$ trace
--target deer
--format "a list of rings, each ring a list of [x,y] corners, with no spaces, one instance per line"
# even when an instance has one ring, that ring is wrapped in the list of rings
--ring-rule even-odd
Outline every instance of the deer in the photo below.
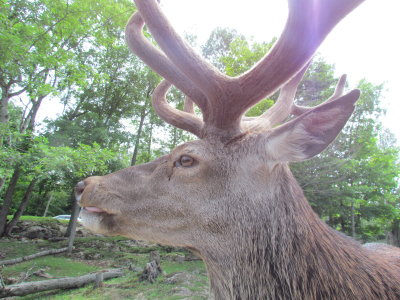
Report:
[[[314,212],[289,168],[289,163],[310,159],[324,150],[338,135],[353,112],[361,91],[357,89],[344,93],[346,77],[341,77],[332,96],[321,104],[314,107],[304,107],[294,103],[296,90],[310,61],[321,43],[336,25],[364,0],[288,0],[289,13],[284,30],[272,49],[250,70],[236,77],[226,76],[203,58],[176,33],[156,0],[134,0],[137,9],[126,25],[126,41],[130,49],[152,69],[164,78],[153,92],[152,99],[155,111],[165,122],[191,133],[198,138],[178,146],[168,154],[148,163],[129,167],[107,175],[90,177],[78,183],[75,188],[76,198],[81,209],[82,224],[94,232],[107,235],[121,235],[129,238],[186,248],[192,251],[204,261],[209,277],[210,299],[400,299],[400,250],[394,246],[373,244],[367,247],[329,227]],[[261,100],[279,90],[279,95],[274,105],[259,117],[245,117],[245,112]],[[184,109],[180,110],[167,103],[166,95],[173,84],[186,96]],[[142,32],[145,24],[159,47],[148,40]],[[201,110],[202,118],[194,110],[194,104]]]

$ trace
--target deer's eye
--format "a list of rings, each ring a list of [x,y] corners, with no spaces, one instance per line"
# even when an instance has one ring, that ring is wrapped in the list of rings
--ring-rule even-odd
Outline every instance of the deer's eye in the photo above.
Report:
[[[190,167],[194,164],[195,160],[191,157],[187,155],[182,155],[175,163],[175,167]]]

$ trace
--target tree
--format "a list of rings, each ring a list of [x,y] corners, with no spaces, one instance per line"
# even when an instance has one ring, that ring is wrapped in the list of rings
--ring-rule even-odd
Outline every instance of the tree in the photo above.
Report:
[[[0,119],[2,130],[9,127],[9,107],[11,98],[19,95],[28,101],[26,112],[21,116],[19,129],[21,134],[25,134],[18,148],[18,152],[24,153],[29,151],[38,111],[44,98],[56,94],[57,90],[64,87],[67,81],[70,86],[75,82],[80,82],[84,76],[82,65],[76,57],[91,50],[88,45],[107,43],[105,33],[109,28],[106,24],[117,20],[122,28],[120,16],[127,13],[128,2],[121,0],[117,4],[104,1],[74,1],[70,3],[64,0],[50,1],[46,0],[26,1],[15,0],[2,4],[0,12],[0,21],[1,31],[5,33],[0,38],[0,50],[3,54],[0,59],[0,84],[1,88]],[[5,193],[2,207],[0,211],[0,237],[4,232],[6,224],[6,219],[18,181],[23,172],[23,161],[16,163]],[[10,148],[11,144],[6,135],[1,135],[0,140],[0,147]],[[2,186],[6,180],[4,176],[0,181]]]

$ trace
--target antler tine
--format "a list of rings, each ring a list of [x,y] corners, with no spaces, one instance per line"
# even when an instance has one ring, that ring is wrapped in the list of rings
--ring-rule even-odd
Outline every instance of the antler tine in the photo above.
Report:
[[[265,129],[270,128],[281,123],[287,119],[291,112],[294,100],[298,86],[301,81],[311,62],[308,62],[306,66],[281,88],[278,98],[274,105],[260,116],[252,119],[242,119],[242,121],[249,122],[246,124],[246,128],[263,128]]]
[[[313,107],[306,107],[297,105],[293,103],[292,107],[291,108],[291,114],[298,116],[311,110],[325,103],[327,103],[335,100],[341,97],[344,93],[344,89],[346,82],[347,77],[344,73],[339,79],[334,92],[330,98],[329,98],[321,104],[318,105]]]
[[[304,66],[334,26],[344,17],[364,0],[325,0],[318,2],[311,0],[289,0],[289,16],[283,33],[278,41],[264,59],[249,71],[238,78],[243,89],[244,98],[246,102],[241,105],[241,111],[236,112],[237,115],[246,110],[264,97],[272,93],[290,78],[291,74],[295,73]]]
[[[191,114],[194,114],[194,104],[192,100],[191,101],[190,97],[186,96],[185,98],[184,105],[184,111]]]
[[[200,138],[202,137],[202,129],[204,124],[203,121],[192,113],[178,110],[174,108],[168,104],[166,99],[166,95],[172,84],[165,80],[163,80],[156,88],[153,93],[152,103],[155,110],[158,115],[165,121],[170,124],[174,126],[190,132]]]
[[[179,70],[187,76],[208,98],[212,98],[221,93],[221,82],[227,77],[199,55],[177,34],[161,10],[158,4],[155,0],[135,0],[135,4],[144,20],[158,44],[167,56]]]
[[[167,56],[151,44],[144,36],[142,32],[144,21],[140,14],[136,11],[131,17],[126,27],[126,41],[131,50],[145,62],[152,69],[173,84],[185,94],[191,97],[202,110],[207,110],[207,100],[202,92],[194,86],[192,82],[177,69]]]
[[[335,88],[335,90],[333,94],[326,102],[334,101],[335,100],[342,96],[344,92],[345,84],[346,86],[347,75],[345,74],[343,74],[339,79],[337,84]]]

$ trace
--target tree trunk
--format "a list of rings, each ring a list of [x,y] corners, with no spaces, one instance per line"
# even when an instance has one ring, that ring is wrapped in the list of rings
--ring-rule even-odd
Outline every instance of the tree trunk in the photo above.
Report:
[[[173,127],[173,137],[172,148],[170,149],[174,149],[177,145],[178,141],[178,129],[175,127]]]
[[[78,206],[77,201],[75,201],[75,204],[73,208],[73,212],[70,219],[69,225],[72,227],[68,226],[69,231],[70,230],[69,234],[68,245],[68,254],[71,254],[73,249],[73,245],[76,233],[77,220],[79,215],[80,209],[79,204]]]
[[[24,92],[25,88],[20,90],[16,92],[11,92],[11,86],[16,83],[18,83],[18,81],[12,80],[7,83],[6,83],[2,81],[1,88],[1,94],[2,94],[0,102],[0,124],[8,124],[9,122],[9,112],[8,108],[9,102],[11,98],[20,94]],[[2,136],[1,138],[0,136],[0,146],[2,146],[4,141]]]
[[[152,121],[150,124],[149,135],[148,150],[148,156],[150,160],[151,158],[151,150],[153,135],[153,125],[154,125]]]
[[[104,274],[101,272],[100,272],[96,274],[96,278],[95,283],[96,288],[99,288],[104,286],[103,282],[104,278]]]
[[[53,199],[53,194],[51,193],[47,202],[46,207],[44,212],[43,217],[46,217],[47,215],[50,204]]]
[[[156,251],[151,251],[149,257],[149,263],[147,263],[142,273],[139,278],[139,281],[149,281],[150,283],[154,283],[156,278],[161,274],[162,274],[162,271],[160,263],[160,254]]]
[[[7,87],[3,86],[2,87],[2,96],[0,104],[0,123],[4,124],[8,124],[9,119],[8,108],[9,101],[10,99],[9,94],[9,90]],[[2,144],[2,138],[0,141],[0,147]]]
[[[5,231],[7,223],[7,216],[9,212],[13,197],[14,192],[19,178],[20,176],[21,169],[20,165],[17,165],[14,170],[14,172],[11,178],[6,192],[4,198],[3,205],[0,212],[0,237],[2,237],[5,233]]]
[[[13,259],[8,260],[4,260],[0,261],[0,266],[5,265],[10,265],[34,259],[38,257],[46,256],[48,255],[61,253],[67,251],[68,248],[62,248],[58,249],[54,249],[43,251],[30,255]]]
[[[393,221],[392,226],[391,235],[392,239],[391,244],[395,246],[400,247],[400,219],[397,219]]]
[[[352,201],[351,206],[351,220],[352,232],[352,236],[355,240],[356,237],[355,226],[355,212],[354,201]]]
[[[146,113],[146,107],[144,107],[141,112],[141,116],[139,125],[138,130],[136,136],[135,146],[134,149],[131,161],[131,166],[135,165],[137,160],[137,157],[139,149],[140,140],[143,128],[145,118],[147,114]]]
[[[2,97],[0,103],[0,124],[8,124],[9,119],[8,110],[8,105],[9,101],[8,90],[6,87],[3,86],[1,87],[2,91]],[[0,192],[5,184],[6,178],[0,178]],[[4,136],[0,135],[0,148],[3,144],[4,140]],[[1,229],[1,224],[0,226]],[[0,222],[1,223],[1,219]]]
[[[65,236],[68,237],[72,234],[70,233],[75,230],[76,226],[76,221],[79,215],[80,209],[78,204],[75,198],[75,194],[73,191],[71,194],[70,200],[72,204],[71,215],[71,217],[68,226]]]
[[[53,279],[34,282],[29,282],[7,286],[0,290],[0,298],[6,297],[17,296],[22,296],[44,291],[56,289],[61,289],[76,288],[92,282],[95,282],[97,274],[96,273],[92,273],[86,275],[74,277],[68,277],[57,279]],[[124,276],[122,270],[118,269],[108,270],[102,272],[104,279],[107,279]]]
[[[1,191],[4,186],[6,180],[4,179],[6,178],[0,178],[0,193]]]
[[[16,225],[24,211],[25,211],[26,207],[29,202],[29,201],[37,180],[36,178],[33,178],[30,183],[25,193],[17,210],[14,215],[12,220],[6,225],[5,233],[4,234],[8,236],[10,235],[15,225]]]

